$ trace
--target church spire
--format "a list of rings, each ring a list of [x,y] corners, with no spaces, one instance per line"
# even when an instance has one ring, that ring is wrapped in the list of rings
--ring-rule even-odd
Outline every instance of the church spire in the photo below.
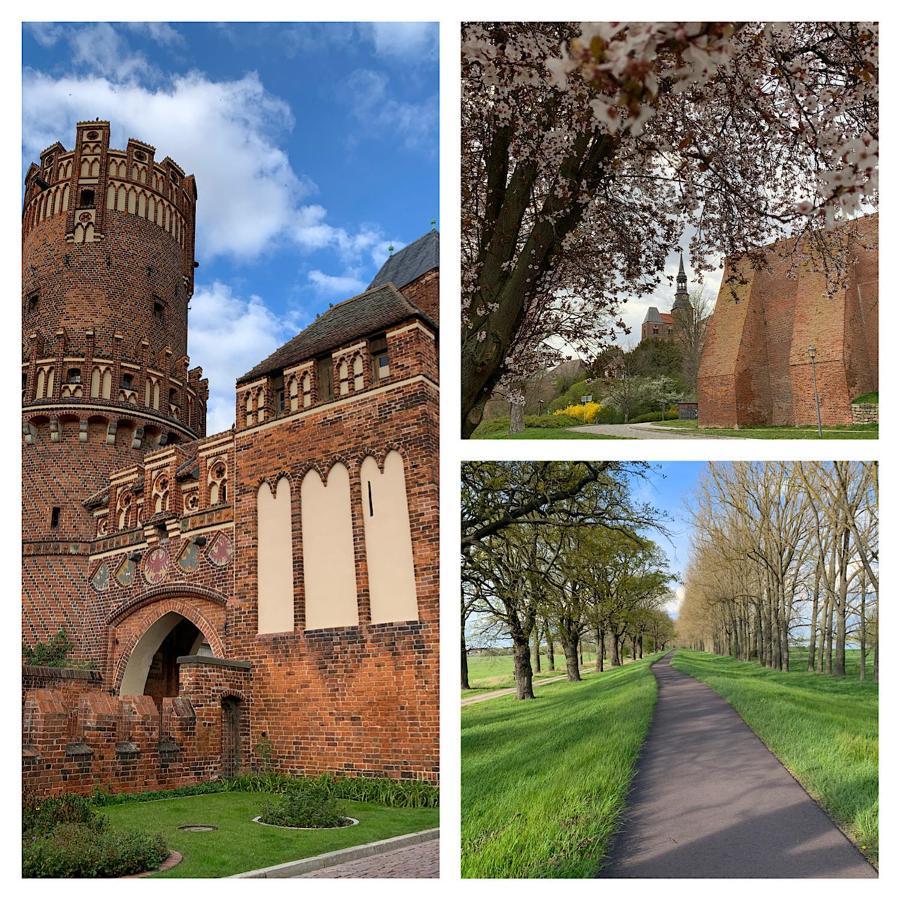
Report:
[[[675,300],[672,307],[673,311],[682,308],[691,306],[687,286],[687,276],[684,266],[683,251],[680,251],[680,256],[679,269],[677,277],[677,284],[675,296]]]

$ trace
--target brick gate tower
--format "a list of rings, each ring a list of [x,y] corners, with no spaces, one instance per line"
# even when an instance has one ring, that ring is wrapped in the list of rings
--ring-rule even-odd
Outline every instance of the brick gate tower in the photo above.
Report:
[[[204,436],[208,387],[200,368],[190,369],[187,353],[187,311],[193,284],[196,182],[168,157],[157,161],[154,147],[132,138],[123,151],[110,148],[108,121],[78,122],[73,151],[57,143],[45,149],[26,174],[23,217],[23,382],[23,638],[31,645],[64,629],[83,658],[91,658],[104,615],[87,586],[90,542],[117,529],[110,516],[146,521],[142,495],[128,494],[129,507],[98,514],[85,499],[107,488],[109,474],[139,463],[146,452]]]

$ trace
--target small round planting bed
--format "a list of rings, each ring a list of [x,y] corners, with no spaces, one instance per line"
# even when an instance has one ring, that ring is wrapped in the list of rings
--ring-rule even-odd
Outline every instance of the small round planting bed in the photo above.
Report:
[[[157,868],[140,873],[120,877],[125,878],[145,878],[160,872],[166,871],[173,868],[183,861],[183,857],[181,853],[173,850],[170,854]]]
[[[251,820],[257,824],[272,827],[290,830],[308,830],[312,831],[332,829],[337,829],[351,827],[359,824],[359,820],[351,817],[345,817],[342,824],[334,825],[306,826],[301,826],[279,825],[263,821],[262,816],[256,816]]]
[[[214,825],[204,824],[186,824],[178,826],[178,831],[193,832],[213,832],[218,830],[218,827]]]

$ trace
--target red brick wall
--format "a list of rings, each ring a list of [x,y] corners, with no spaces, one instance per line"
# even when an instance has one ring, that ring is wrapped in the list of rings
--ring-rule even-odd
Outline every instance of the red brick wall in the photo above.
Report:
[[[831,298],[827,294],[825,279],[806,259],[784,258],[784,245],[774,245],[767,255],[769,270],[753,271],[747,261],[729,262],[704,345],[698,387],[700,425],[732,427],[757,424],[798,425],[816,422],[813,370],[807,347],[815,345],[817,382],[823,424],[847,424],[851,422],[850,402],[857,395],[877,389],[878,298],[877,293],[877,214],[846,226],[838,237],[849,244],[851,261],[847,288]],[[741,271],[749,283],[735,286],[737,303],[727,278],[735,271]]]
[[[439,324],[439,270],[435,269],[424,274],[414,281],[403,287],[402,292],[410,301],[424,311],[434,322]]]

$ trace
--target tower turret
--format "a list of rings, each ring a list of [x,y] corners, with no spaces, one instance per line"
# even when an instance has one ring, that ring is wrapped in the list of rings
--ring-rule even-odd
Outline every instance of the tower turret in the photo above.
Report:
[[[57,142],[45,149],[26,174],[23,213],[22,292],[23,338],[22,398],[23,416],[23,527],[26,581],[42,582],[25,596],[54,596],[66,613],[25,616],[28,623],[45,623],[50,634],[64,626],[73,637],[83,626],[79,599],[66,595],[85,586],[86,542],[96,537],[104,523],[83,502],[102,487],[109,473],[139,463],[145,452],[205,435],[208,386],[199,369],[189,370],[187,351],[187,312],[194,285],[195,180],[168,157],[157,162],[155,147],[131,137],[122,151],[110,147],[110,123],[98,120],[78,123],[72,151]],[[53,587],[42,583],[51,571],[55,576]],[[47,635],[33,634],[25,637],[40,641]]]

